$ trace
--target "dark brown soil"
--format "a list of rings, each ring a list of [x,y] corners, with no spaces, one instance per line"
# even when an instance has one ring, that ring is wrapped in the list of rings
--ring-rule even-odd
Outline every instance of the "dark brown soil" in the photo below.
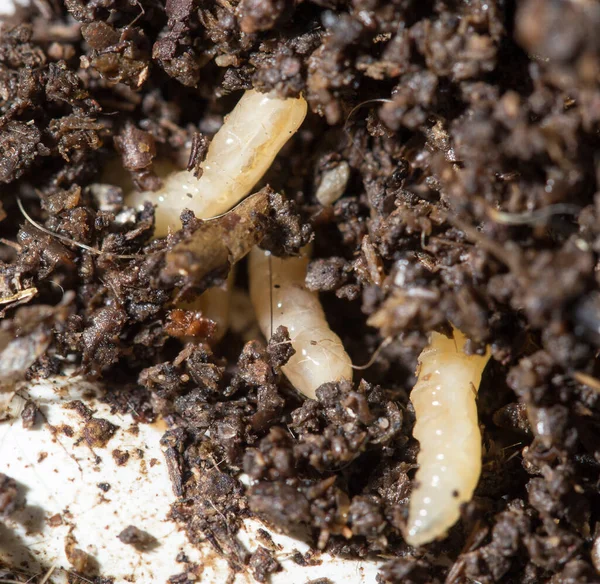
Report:
[[[316,546],[341,555],[392,557],[381,572],[382,582],[580,583],[600,581],[600,377],[600,271],[599,123],[600,119],[600,5],[594,0],[316,0],[150,1],[42,0],[4,20],[0,40],[0,301],[0,342],[18,335],[26,378],[54,376],[67,361],[116,389],[111,401],[118,410],[130,391],[140,424],[163,414],[171,427],[162,440],[177,502],[171,511],[194,542],[207,541],[227,557],[233,570],[248,570],[261,582],[280,567],[265,546],[251,556],[235,538],[243,517],[257,515],[279,530],[299,531]],[[185,283],[167,275],[164,257],[179,252],[203,224],[187,213],[181,233],[152,242],[153,207],[136,214],[123,206],[122,180],[108,178],[107,167],[147,190],[161,184],[153,163],[166,157],[185,165],[186,146],[193,145],[188,168],[198,171],[208,143],[245,88],[305,95],[312,112],[262,182],[270,185],[268,209],[255,227],[265,246],[279,255],[293,254],[313,236],[315,253],[306,282],[321,293],[327,315],[356,364],[366,364],[384,339],[390,339],[370,368],[357,371],[355,383],[325,384],[313,400],[301,400],[279,371],[289,356],[285,330],[279,330],[268,345],[260,338],[246,344],[232,332],[215,344],[213,323],[173,306],[174,290],[193,296],[224,277],[229,266],[223,250],[210,250],[210,272]],[[480,388],[479,407],[485,451],[483,473],[476,495],[447,539],[414,551],[402,539],[418,445],[411,436],[414,415],[408,399],[418,354],[431,330],[445,328],[449,320],[470,336],[470,351],[489,343],[493,357]],[[323,209],[314,197],[323,172],[342,161],[348,162],[352,172],[345,194],[332,208]],[[238,480],[243,471],[254,481],[248,488]],[[12,384],[18,371],[0,380]],[[34,408],[24,422],[35,422]]]

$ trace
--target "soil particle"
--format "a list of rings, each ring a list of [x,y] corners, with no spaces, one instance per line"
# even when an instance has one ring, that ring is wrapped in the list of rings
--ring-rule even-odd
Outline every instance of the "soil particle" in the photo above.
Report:
[[[142,28],[129,26],[118,29],[103,21],[84,24],[81,28],[82,36],[91,48],[89,55],[84,62],[84,67],[91,66],[105,78],[112,83],[123,83],[135,89],[139,89],[149,77],[149,58],[150,44]]]
[[[240,28],[243,32],[248,34],[272,29],[292,13],[293,9],[293,3],[285,0],[243,0],[239,3],[238,9]]]
[[[262,483],[249,488],[249,505],[251,510],[262,518],[272,522],[284,529],[291,530],[299,524],[310,522],[310,508],[309,501],[296,489],[281,482]]]
[[[86,422],[90,421],[93,417],[93,411],[89,408],[80,400],[74,400],[66,403],[63,407],[64,409],[73,410]]]
[[[16,509],[17,503],[18,490],[16,482],[11,478],[4,474],[0,473],[0,515],[7,516],[11,514]]]
[[[159,545],[155,537],[143,530],[135,526],[131,525],[121,531],[118,536],[117,536],[122,543],[133,546],[137,550],[142,552],[151,550]]]
[[[27,372],[45,352],[52,342],[52,327],[51,323],[53,310],[49,307],[21,307],[12,321],[4,322],[0,332],[0,383],[4,389],[9,389],[17,382],[27,377]]]
[[[496,426],[521,432],[528,435],[531,435],[531,428],[529,420],[527,417],[527,408],[525,404],[512,402],[494,412],[493,421]]]
[[[252,571],[254,579],[259,582],[267,582],[270,574],[281,571],[282,568],[278,561],[273,557],[273,552],[261,546],[259,546],[252,554],[249,560],[249,566]]]
[[[203,173],[202,164],[209,149],[210,142],[206,135],[200,132],[196,132],[193,136],[189,159],[187,166],[187,170],[193,173],[196,178],[201,178]]]
[[[35,426],[38,415],[39,410],[36,404],[31,400],[27,400],[25,404],[21,413],[22,424],[24,428],[29,429],[33,428]]]
[[[188,582],[201,581],[202,575],[205,567],[201,564],[197,564],[189,562],[185,562],[187,563],[187,570],[180,574],[172,576],[168,579],[168,584],[190,584]]]
[[[55,514],[48,519],[47,524],[51,527],[57,527],[63,524],[63,519],[61,515],[59,514]]]
[[[205,341],[211,338],[215,333],[217,326],[215,322],[207,318],[203,317],[201,312],[191,311],[179,309],[175,309],[169,312],[165,326],[165,332],[173,337],[180,338],[191,338],[197,341]]]
[[[424,584],[429,583],[434,584],[442,581],[432,576],[430,567],[427,562],[412,558],[398,558],[389,562],[382,568],[381,573],[384,582],[392,584],[398,584],[402,583],[411,584]]]
[[[257,532],[257,540],[265,547],[269,550],[273,552],[277,552],[282,550],[282,546],[275,543],[270,533],[264,529],[258,527]]]
[[[182,474],[179,455],[173,447],[168,447],[165,451],[165,458],[168,472],[174,494],[178,497],[182,496],[183,492]]]
[[[301,248],[309,242],[312,232],[310,225],[303,221],[294,202],[287,199],[279,193],[271,191],[269,197],[270,213],[271,219],[268,230],[262,242],[262,247],[277,256],[296,255]]]
[[[119,466],[125,466],[130,458],[130,453],[126,451],[123,451],[119,449],[114,449],[111,453],[115,462]]]
[[[318,552],[314,550],[309,550],[303,554],[298,551],[294,552],[291,557],[292,561],[300,566],[317,566],[322,564],[322,560],[319,556]]]
[[[74,571],[81,574],[85,574],[94,568],[95,561],[94,558],[79,548],[77,548],[77,541],[73,535],[71,533],[65,537],[65,544],[64,548],[67,559]]]
[[[152,171],[152,164],[156,154],[156,145],[154,136],[149,132],[141,130],[130,122],[124,126],[119,135],[114,137],[114,143],[117,150],[121,155],[123,167],[129,171],[136,186],[140,190],[147,190],[154,191],[161,187],[161,181]]]
[[[86,422],[82,431],[82,434],[85,441],[90,447],[104,448],[115,433],[117,431],[118,427],[104,419],[100,418],[92,418]]]
[[[83,359],[84,363],[97,363],[102,367],[106,367],[117,360],[121,352],[119,334],[123,327],[126,321],[126,313],[121,309],[117,307],[104,307],[94,314],[92,324],[84,330],[82,334],[83,350]]]
[[[379,530],[386,525],[381,511],[380,503],[376,497],[354,497],[349,508],[349,517],[348,521],[354,535],[376,535]]]
[[[344,284],[348,281],[351,268],[348,263],[343,258],[335,257],[331,257],[333,258],[313,260],[309,265],[306,278],[306,285],[309,290],[316,291],[330,291],[339,289]]]
[[[173,505],[171,514],[174,519],[181,521],[186,525],[186,531],[191,542],[208,541],[218,553],[222,554],[228,561],[233,570],[239,571],[247,564],[248,553],[235,537],[235,532],[239,529],[246,505],[240,496],[242,492],[241,484],[234,478],[214,468],[201,474],[197,471],[195,475],[196,480],[188,482],[185,487],[185,496]]]

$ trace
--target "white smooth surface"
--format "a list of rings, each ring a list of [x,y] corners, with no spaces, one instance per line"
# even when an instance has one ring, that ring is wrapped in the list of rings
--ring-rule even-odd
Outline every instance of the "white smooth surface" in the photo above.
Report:
[[[14,13],[15,3],[13,0],[0,0],[0,16],[4,14],[9,15],[13,13]]]
[[[24,569],[29,573],[41,572],[56,564],[52,582],[66,582],[66,570],[71,569],[64,550],[66,537],[71,529],[79,547],[98,562],[102,576],[114,576],[116,582],[159,583],[184,571],[186,565],[175,562],[176,555],[183,550],[191,561],[204,564],[201,581],[208,584],[225,582],[229,572],[225,561],[216,555],[209,546],[197,549],[190,545],[185,536],[167,516],[174,497],[159,442],[164,430],[163,424],[139,425],[138,435],[129,431],[133,424],[131,416],[111,415],[107,406],[97,400],[100,389],[79,379],[58,378],[22,388],[9,406],[13,415],[20,413],[27,396],[39,405],[48,422],[27,430],[19,417],[0,423],[0,471],[16,479],[25,498],[24,506],[13,514],[0,529],[0,559],[15,567],[25,560],[30,564]],[[375,583],[377,568],[376,563],[342,560],[322,554],[322,565],[299,567],[288,557],[295,551],[305,552],[309,547],[305,543],[272,532],[274,541],[283,547],[277,557],[285,570],[271,577],[272,584],[300,584],[324,576],[336,583],[350,581],[357,584]],[[107,419],[119,428],[104,448],[90,448],[80,437],[85,422],[77,412],[63,407],[65,403],[79,398],[95,412],[94,417]],[[158,538],[160,545],[152,551],[141,553],[119,541],[117,535],[131,523]],[[238,537],[251,551],[257,547],[254,534],[261,523],[249,520]],[[129,452],[131,459],[123,466],[117,466],[111,453],[116,448]],[[62,525],[51,527],[47,519],[57,514],[62,516]],[[236,584],[254,582],[249,574],[237,574]],[[104,494],[97,483],[109,483],[112,487]]]

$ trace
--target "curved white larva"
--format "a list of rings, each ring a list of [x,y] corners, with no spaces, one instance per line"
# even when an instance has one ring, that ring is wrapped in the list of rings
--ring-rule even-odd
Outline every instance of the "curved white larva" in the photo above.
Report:
[[[410,398],[415,410],[416,420],[413,435],[421,443],[418,458],[419,468],[416,474],[416,487],[411,494],[406,540],[410,545],[421,545],[443,536],[459,517],[461,504],[470,500],[479,479],[481,468],[481,442],[476,403],[476,396],[484,369],[490,356],[489,351],[484,356],[464,354],[466,338],[455,328],[453,338],[448,338],[442,334],[432,333],[429,345],[424,349],[419,358],[418,380],[413,389]]]
[[[254,247],[249,257],[250,294],[260,328],[268,339],[271,334],[271,324],[274,332],[280,325],[287,326],[293,348],[297,351],[283,368],[284,373],[295,388],[307,397],[314,399],[316,390],[323,383],[352,378],[352,370],[351,361],[339,337],[330,329],[317,294],[306,289],[304,283],[308,261],[308,257],[282,259],[272,256],[270,263],[268,253]],[[271,268],[271,280],[268,276]],[[272,283],[271,293],[269,288]]]
[[[164,181],[163,187],[157,192],[130,193],[126,201],[129,206],[138,206],[147,200],[157,204],[155,237],[167,235],[169,229],[180,228],[179,216],[185,208],[192,210],[198,218],[207,219],[226,212],[248,194],[269,168],[277,154],[302,123],[307,113],[307,104],[303,98],[290,98],[284,99],[250,90],[244,94],[211,141],[206,158],[202,165],[203,175],[197,180],[192,173],[184,170],[170,174]]]

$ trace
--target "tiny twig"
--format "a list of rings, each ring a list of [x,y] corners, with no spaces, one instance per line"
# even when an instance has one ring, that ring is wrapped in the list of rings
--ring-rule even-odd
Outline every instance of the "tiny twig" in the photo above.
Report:
[[[34,297],[38,292],[37,287],[31,287],[6,297],[0,299],[0,304],[8,304],[13,302],[17,302]]]
[[[344,131],[348,132],[348,123],[350,119],[354,114],[358,110],[366,105],[374,103],[392,103],[392,100],[387,98],[374,98],[372,99],[366,100],[360,103],[353,108],[349,113],[344,124]]]
[[[144,256],[140,255],[127,255],[115,254],[92,247],[62,235],[56,233],[46,228],[32,219],[28,213],[25,210],[21,199],[17,196],[16,198],[18,206],[25,219],[38,230],[48,235],[66,243],[74,245],[96,255],[104,255],[114,257],[120,259],[138,259]]]
[[[600,381],[594,377],[583,372],[576,371],[570,375],[578,382],[588,387],[598,393],[600,393]]]
[[[44,584],[47,582],[57,566],[58,560],[53,563],[53,564],[40,582],[39,584]]]
[[[498,223],[510,225],[519,225],[538,224],[543,223],[554,215],[560,214],[577,215],[582,209],[574,204],[556,204],[540,209],[519,213],[512,213],[501,211],[491,208],[486,209],[489,218]]]
[[[457,217],[447,216],[447,220],[453,225],[465,233],[468,239],[477,244],[490,253],[507,266],[514,274],[521,274],[523,270],[521,265],[520,258],[512,254],[501,245],[487,238],[474,227],[463,221]]]
[[[386,337],[380,344],[376,349],[373,354],[369,360],[366,364],[360,366],[356,365],[351,365],[352,369],[357,370],[365,370],[371,367],[375,362],[381,351],[386,347],[393,341],[392,337]]]

